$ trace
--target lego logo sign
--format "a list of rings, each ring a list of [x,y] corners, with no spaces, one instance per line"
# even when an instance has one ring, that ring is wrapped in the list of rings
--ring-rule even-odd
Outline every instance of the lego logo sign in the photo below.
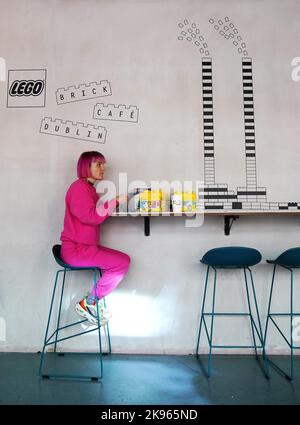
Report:
[[[29,95],[37,96],[41,94],[44,88],[44,81],[40,80],[32,81],[34,80],[15,80],[10,87],[9,92],[10,96],[31,96]]]
[[[25,69],[23,70],[9,70],[8,73],[7,108],[27,107],[45,107],[46,89],[46,69]]]

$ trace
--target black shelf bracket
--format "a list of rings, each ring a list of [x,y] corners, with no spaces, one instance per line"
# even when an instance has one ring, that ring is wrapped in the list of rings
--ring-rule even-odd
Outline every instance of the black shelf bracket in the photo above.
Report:
[[[145,236],[149,236],[150,234],[150,216],[145,216],[144,219],[144,234]]]
[[[224,218],[224,234],[226,235],[230,235],[230,232],[233,222],[234,221],[239,218],[239,215],[225,215]],[[144,216],[144,235],[146,236],[150,236],[150,216]]]
[[[230,231],[234,220],[238,219],[240,217],[237,215],[228,215],[224,216],[224,234],[226,235],[230,235]]]

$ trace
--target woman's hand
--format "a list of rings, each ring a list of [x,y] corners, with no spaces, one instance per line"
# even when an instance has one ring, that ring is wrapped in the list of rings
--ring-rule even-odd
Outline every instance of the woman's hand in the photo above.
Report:
[[[128,201],[128,195],[118,195],[116,198],[116,199],[119,203],[120,204],[124,204],[126,203],[127,205]]]

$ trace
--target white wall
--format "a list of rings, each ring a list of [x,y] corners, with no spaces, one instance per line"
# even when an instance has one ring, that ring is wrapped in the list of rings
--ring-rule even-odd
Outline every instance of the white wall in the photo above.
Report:
[[[212,30],[208,18],[230,16],[245,37],[253,61],[256,116],[256,138],[258,177],[261,186],[267,186],[269,201],[299,201],[298,183],[300,150],[298,145],[300,94],[300,84],[291,80],[291,59],[299,54],[298,35],[300,4],[296,1],[199,1],[97,1],[29,0],[25,2],[0,0],[0,56],[5,59],[7,69],[47,68],[47,95],[45,108],[6,108],[7,83],[0,81],[1,196],[0,289],[0,308],[1,328],[6,327],[6,335],[0,338],[0,351],[35,351],[41,348],[56,267],[50,248],[58,242],[63,223],[65,191],[76,176],[76,161],[84,150],[99,149],[107,158],[107,178],[118,182],[118,172],[128,172],[128,180],[203,180],[203,153],[200,54],[177,39],[179,22],[186,18],[197,22],[208,42],[214,63],[216,170],[218,180],[235,187],[244,185],[243,143],[240,77],[240,58],[232,48]],[[232,225],[231,236],[224,236],[222,219],[208,217],[201,228],[184,228],[184,218],[164,217],[152,218],[151,237],[144,237],[142,218],[110,218],[102,227],[102,244],[126,252],[133,258],[129,274],[107,300],[112,311],[111,332],[114,352],[151,353],[192,353],[195,347],[205,270],[198,261],[207,250],[214,247],[240,245],[255,247],[262,252],[264,261],[253,270],[264,325],[271,271],[264,259],[275,257],[287,248],[299,245],[300,223],[298,217],[242,217]],[[41,119],[46,116],[106,126],[107,138],[104,145],[39,133]],[[56,105],[55,92],[56,88],[108,79],[112,85],[113,96],[63,105]],[[216,308],[239,310],[246,306],[240,272],[222,272]],[[92,118],[93,105],[98,102],[137,105],[140,111],[139,123],[96,121]],[[216,322],[216,343],[237,342],[250,342],[250,327],[245,321]],[[70,277],[64,308],[64,320],[75,319],[74,304],[90,286],[86,273]],[[288,272],[280,271],[277,309],[288,309]],[[96,334],[64,344],[65,349],[95,350]],[[280,339],[272,332],[268,347],[277,354],[286,348]]]

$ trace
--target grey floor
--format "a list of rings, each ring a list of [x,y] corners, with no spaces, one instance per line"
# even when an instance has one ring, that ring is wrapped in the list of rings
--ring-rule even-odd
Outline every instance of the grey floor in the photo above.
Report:
[[[0,405],[17,404],[35,405],[48,404],[77,404],[120,405],[133,404],[138,405],[169,404],[173,405],[230,404],[300,404],[300,356],[295,359],[295,378],[293,382],[288,381],[271,368],[271,380],[266,380],[255,357],[246,355],[215,355],[213,359],[213,372],[210,380],[204,376],[199,361],[193,356],[143,355],[116,355],[104,356],[104,375],[101,383],[60,380],[40,380],[37,374],[40,354],[0,353]],[[53,365],[53,358],[57,363],[55,367],[69,368],[66,372],[74,372],[75,368],[92,373],[97,364],[95,354],[78,355],[70,354],[60,357],[50,354],[48,365]],[[288,358],[276,356],[276,361],[283,365],[288,365]]]

